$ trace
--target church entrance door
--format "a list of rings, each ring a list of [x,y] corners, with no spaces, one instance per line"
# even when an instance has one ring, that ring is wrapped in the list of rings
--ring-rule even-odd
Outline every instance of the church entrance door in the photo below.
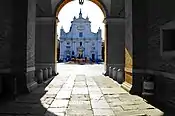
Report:
[[[92,59],[94,62],[95,58],[95,54],[92,54]]]

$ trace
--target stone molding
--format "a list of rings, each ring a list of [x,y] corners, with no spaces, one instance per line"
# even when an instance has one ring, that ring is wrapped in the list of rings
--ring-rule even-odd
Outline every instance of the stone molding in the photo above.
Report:
[[[35,71],[35,67],[27,67],[27,72]]]
[[[36,17],[36,24],[52,24],[56,23],[56,17]]]
[[[56,20],[56,17],[36,17],[36,21],[47,21]]]
[[[175,74],[174,73],[170,73],[166,72],[153,70],[147,69],[138,69],[126,68],[125,66],[125,72],[136,73],[149,74],[155,75],[159,75],[160,76],[161,75],[168,78],[173,79],[175,79],[175,78],[172,77],[175,77]]]
[[[110,23],[116,23],[116,24],[120,23],[124,23],[125,21],[125,19],[123,18],[117,18],[113,17],[115,18],[111,17],[109,18],[105,18],[103,21],[103,23],[107,24]]]
[[[0,69],[0,73],[11,73],[12,72],[11,68],[8,68],[4,69]]]

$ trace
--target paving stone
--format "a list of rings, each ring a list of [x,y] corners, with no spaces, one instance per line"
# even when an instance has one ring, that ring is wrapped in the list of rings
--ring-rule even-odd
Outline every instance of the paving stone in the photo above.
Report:
[[[50,98],[55,98],[56,96],[56,94],[46,94],[40,98],[40,101],[45,101],[45,99]]]
[[[129,105],[133,105],[135,103],[131,101],[125,101],[123,102],[116,98],[117,99],[108,99],[107,101],[110,107],[117,107],[124,104]]]
[[[95,116],[115,116],[114,111],[113,113],[112,109],[93,109],[94,115]]]
[[[88,94],[88,89],[86,88],[75,88],[74,86],[72,93],[73,94]]]
[[[49,108],[48,107],[47,112],[60,113],[65,113],[67,108]]]
[[[119,94],[106,94],[108,95],[104,94],[104,96],[107,100],[110,99],[108,100],[113,99],[119,98]]]
[[[46,116],[65,116],[65,113],[57,113],[47,112],[43,115]]]
[[[94,92],[93,91],[100,92],[101,92],[100,88],[96,87],[88,87],[89,92],[92,92],[90,91]]]
[[[54,100],[50,106],[52,108],[64,108],[68,107],[68,104],[69,100]]]
[[[134,111],[129,111],[115,112],[115,115],[117,116],[147,116],[146,113],[142,112],[144,111],[132,110]],[[151,116],[152,116],[152,115],[151,114]]]
[[[53,98],[48,97],[41,101],[42,104],[48,104],[49,105],[53,102],[54,98]]]
[[[59,90],[58,89],[56,90],[55,88],[55,91],[52,87],[53,90],[47,90],[49,91],[45,93],[48,94],[57,94]]]
[[[42,106],[47,109],[48,107],[49,109],[50,104],[43,103]]]
[[[123,90],[125,89],[114,87],[116,88],[101,88],[102,93],[105,94],[120,94],[127,93],[127,91]]]
[[[71,95],[71,101],[90,101],[90,96],[87,94],[80,94],[76,95]]]
[[[66,88],[61,88],[59,92],[70,91],[72,91],[73,87],[67,88],[69,87],[64,87]]]
[[[97,100],[93,101],[95,100],[91,101],[91,104],[93,109],[96,108],[110,108],[108,104],[105,100],[103,100],[95,101]]]
[[[92,110],[85,109],[81,110],[83,109],[76,109],[78,110],[72,109],[68,109],[66,113],[67,116],[93,116],[93,114]]]
[[[135,101],[139,100],[143,101],[143,98],[139,97],[140,96],[126,94],[121,94],[120,96],[119,94],[119,99],[122,101]]]
[[[149,109],[147,110],[143,110],[143,112],[149,116],[164,116],[164,113],[158,109]]]
[[[70,101],[69,104],[68,109],[91,109],[91,106],[90,101]]]
[[[92,94],[99,94],[103,95],[104,94],[100,91],[89,91],[90,96]]]
[[[90,99],[93,100],[105,100],[105,99],[103,95],[104,94],[90,94]]]
[[[79,88],[84,88],[88,86],[86,85],[74,85],[74,87]]]
[[[120,112],[124,111],[122,107],[118,106],[116,107],[111,107],[111,108],[115,114],[115,112]]]
[[[129,104],[125,105],[127,104],[122,104],[121,107],[125,110],[141,110],[148,109],[152,109],[156,108],[151,105],[146,103],[141,103],[143,104],[134,105],[136,104],[132,105],[127,105]]]
[[[163,116],[163,112],[159,111],[161,110],[155,109],[150,109],[148,110],[132,110],[128,111],[116,112],[114,113],[118,116]]]
[[[71,91],[60,91],[55,98],[56,99],[70,99],[71,93]]]

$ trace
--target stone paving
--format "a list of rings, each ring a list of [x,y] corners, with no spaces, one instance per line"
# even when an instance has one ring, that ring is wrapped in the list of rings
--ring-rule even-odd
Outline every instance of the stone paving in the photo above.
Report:
[[[76,74],[64,73],[66,74],[61,74],[57,76],[47,85],[42,85],[36,90],[29,94],[24,96],[18,97],[16,101],[11,102],[1,105],[0,106],[0,116],[161,116],[164,114],[160,110],[147,103],[141,98],[137,96],[131,95],[123,89],[115,82],[111,79],[102,75],[88,76],[85,74]]]

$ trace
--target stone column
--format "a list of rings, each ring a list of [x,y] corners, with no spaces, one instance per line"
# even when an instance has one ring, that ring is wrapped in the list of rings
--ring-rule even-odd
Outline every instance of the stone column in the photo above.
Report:
[[[88,45],[86,39],[84,45],[85,43],[85,57],[89,56],[88,55],[88,50],[87,52],[88,48]]]
[[[37,17],[36,22],[36,67],[37,69],[41,69],[45,68],[52,67],[54,73],[57,73],[56,68],[56,60],[55,56],[56,54],[55,45],[56,40],[55,36],[55,32],[56,26],[55,28],[56,22],[56,17]]]
[[[125,46],[126,44],[125,53],[126,58],[125,61],[125,79],[128,83],[132,84],[132,89],[131,87],[130,93],[134,94],[141,95],[142,89],[142,77],[146,75],[145,74],[144,70],[146,69],[147,63],[147,47],[148,43],[147,34],[147,0],[141,0],[143,1],[135,0],[127,0],[125,1],[126,21],[126,31]]]
[[[63,51],[63,40],[60,40],[60,59],[63,59],[63,54],[64,56]]]
[[[102,54],[101,56],[102,50],[102,45],[101,40],[98,40],[98,58],[96,58],[101,60],[102,58]]]
[[[75,48],[76,50],[75,45],[75,40],[73,40],[73,44],[74,48],[73,46],[74,55],[75,57]]]
[[[36,7],[36,0],[19,0],[17,1],[13,1],[13,13],[14,25],[14,29],[12,47],[12,69],[13,75],[16,79],[16,82],[14,82],[17,86],[17,93],[22,93],[31,91],[31,90],[37,86],[37,84],[34,80],[35,76],[35,27]],[[19,4],[23,4],[20,6],[19,8]]]
[[[106,55],[105,61],[105,65],[106,75],[108,75],[108,70],[110,66],[123,69],[124,67],[124,49],[125,33],[125,23],[123,18],[106,18],[104,21],[104,22],[106,25],[106,31],[107,29],[105,44],[105,53],[106,51],[105,55]]]

